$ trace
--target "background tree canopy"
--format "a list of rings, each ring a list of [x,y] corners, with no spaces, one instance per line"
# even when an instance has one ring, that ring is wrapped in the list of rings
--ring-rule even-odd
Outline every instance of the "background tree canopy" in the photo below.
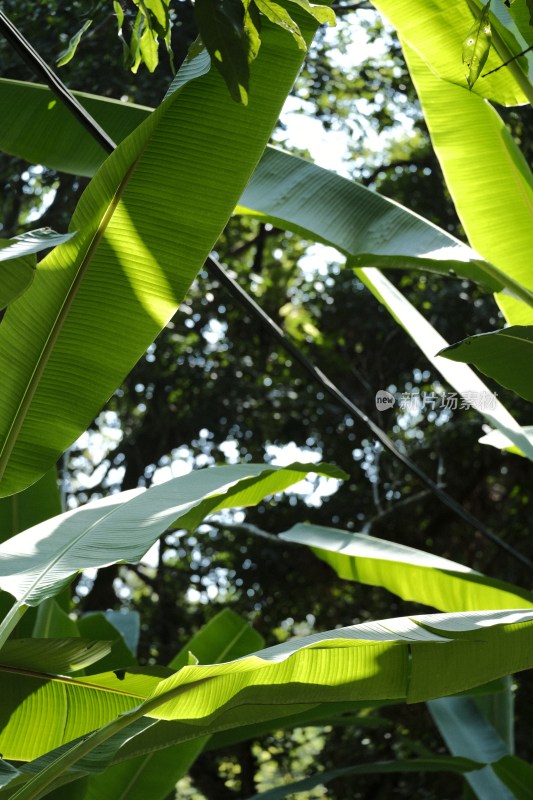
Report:
[[[530,607],[531,569],[471,528],[381,444],[367,426],[332,399],[204,266],[157,336],[91,424],[58,461],[64,510],[140,487],[150,487],[207,466],[269,464],[335,464],[348,476],[318,468],[292,491],[296,478],[268,486],[246,502],[229,502],[211,518],[164,525],[144,561],[118,554],[78,573],[74,585],[26,614],[8,641],[68,637],[116,641],[105,660],[82,666],[85,676],[127,670],[125,689],[145,699],[158,681],[187,664],[187,650],[204,664],[223,662],[303,636],[382,619],[444,611]],[[439,692],[418,696],[431,702],[405,706],[403,694],[376,694],[370,699],[320,699],[285,719],[243,717],[240,726],[170,736],[148,769],[144,750],[131,744],[148,732],[139,728],[124,756],[99,774],[85,767],[30,797],[188,797],[200,800],[264,797],[388,798],[523,797],[506,774],[530,776],[531,673],[508,679],[500,677],[531,665],[512,663],[468,686],[500,680],[459,707],[438,705]],[[531,560],[531,461],[480,443],[485,421],[469,402],[443,407],[441,400],[455,391],[369,289],[364,275],[345,266],[345,254],[315,243],[304,224],[267,211],[232,215],[212,248],[226,270],[348,398],[391,438],[397,450],[515,550]],[[211,79],[230,111],[206,105],[214,94],[205,94],[206,128],[238,156],[237,129],[223,127],[231,115],[254,113],[271,89],[259,65],[271,41],[295,54],[312,25],[330,20],[325,5],[313,6],[314,19],[298,2],[121,2],[6,2],[3,11],[70,89],[141,106],[132,129],[161,104],[177,68],[200,57],[199,31],[218,73]],[[318,148],[351,180],[407,207],[477,251],[505,273],[508,267],[474,241],[466,214],[457,212],[439,160],[437,124],[418,99],[397,33],[379,12],[384,11],[407,40],[401,15],[408,3],[397,3],[397,20],[387,4],[362,2],[334,4],[337,28],[319,27],[291,92],[287,111],[279,117],[270,142],[312,162]],[[302,522],[375,537],[452,560],[514,587],[523,603],[498,601],[442,607],[428,594],[396,590],[390,577],[365,579],[361,566],[348,567],[278,534]],[[1,237],[6,240],[41,227],[65,232],[93,173],[30,157],[19,142],[6,144],[12,121],[8,114],[0,125]],[[447,341],[455,342],[504,325],[502,310],[485,287],[474,280],[416,269],[387,269],[387,278]],[[61,506],[42,504],[56,480],[51,476],[2,500],[3,540],[60,512]],[[531,164],[531,106],[490,95],[508,136]],[[0,102],[14,81],[42,82],[42,78],[2,39]],[[31,774],[47,766],[15,748],[5,754],[5,775],[28,760],[30,770],[0,784],[0,798],[18,796]],[[223,625],[238,625],[243,649],[202,652],[206,624]],[[482,748],[457,743],[458,727],[474,738],[497,736],[496,756],[519,759],[475,772],[464,757],[488,764]],[[483,381],[523,427],[530,423],[529,404],[490,374]],[[163,165],[153,187],[182,210],[198,189],[183,182],[167,190]],[[222,157],[202,188],[207,209],[215,206],[227,175]],[[531,35],[525,0],[515,0],[506,46],[515,54],[510,34]],[[503,2],[493,0],[493,46],[486,69],[507,60],[497,40]],[[323,139],[295,135],[295,116],[320,121]],[[465,39],[482,5],[458,0],[452,5],[466,18]],[[319,773],[324,777],[268,796],[265,790]],[[127,708],[119,706],[64,742],[104,725]],[[375,398],[380,389],[397,396],[395,408],[378,411]],[[152,221],[151,196],[125,194]],[[119,333],[99,354],[103,365],[114,360]],[[158,786],[154,775],[171,759],[176,766]],[[196,154],[199,164],[211,157],[199,133]],[[5,612],[18,595],[2,583]],[[528,278],[507,272],[529,291],[530,265],[523,264]],[[481,209],[483,188],[474,187],[470,204]],[[102,292],[98,315],[115,314]],[[182,719],[170,716],[153,726],[183,726]],[[78,340],[91,339],[93,329],[78,324]],[[465,120],[464,139],[482,135]],[[132,152],[133,175],[145,155]],[[250,174],[264,145],[257,143],[257,158],[248,155]],[[72,370],[72,404],[76,404],[77,374]],[[25,520],[23,508],[44,509]],[[138,674],[142,690],[126,682]],[[25,100],[30,131],[33,106]],[[42,671],[64,674],[61,666]]]

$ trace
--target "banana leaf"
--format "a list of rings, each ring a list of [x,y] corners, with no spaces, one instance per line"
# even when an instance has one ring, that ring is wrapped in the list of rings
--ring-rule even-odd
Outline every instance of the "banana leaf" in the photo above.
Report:
[[[263,150],[303,57],[295,43],[275,26],[265,23],[260,53],[252,66],[253,95],[246,109],[233,103],[217,71],[207,69],[203,54],[185,65],[183,83],[108,157],[83,194],[68,229],[78,234],[42,260],[31,287],[10,306],[0,327],[0,365],[4,378],[0,386],[0,495],[16,493],[38,479],[90,423],[98,411],[173,314],[220,233]],[[311,17],[303,15],[301,30],[309,41],[317,24]]]
[[[524,607],[533,607],[533,593],[499,580],[488,577],[463,565],[427,552],[364,534],[350,533],[332,528],[308,524],[298,524],[278,537],[282,540],[309,546],[317,556],[330,565],[341,578],[375,586],[382,586],[405,600],[411,600],[445,611],[467,611]]]
[[[454,361],[473,364],[482,372],[527,400],[533,401],[533,377],[530,371],[531,359],[533,352],[533,326],[514,325],[500,330],[472,336],[447,347],[438,354]]]
[[[0,626],[0,642],[4,642],[26,607],[38,605],[63,589],[79,571],[87,568],[104,566],[120,561],[137,562],[165,530],[178,519],[183,528],[195,528],[208,513],[230,507],[254,505],[266,496],[282,491],[300,480],[310,472],[338,478],[346,477],[338,468],[325,465],[293,464],[287,467],[272,467],[250,464],[216,467],[195,471],[145,490],[139,489],[122,492],[52,518],[21,533],[0,545],[0,588],[14,596],[16,602]]]
[[[477,81],[470,93],[461,57],[462,44],[482,11],[482,2],[469,2],[465,0],[432,0],[431,4],[424,0],[373,0],[373,5],[388,18],[401,37],[437,77],[456,86],[465,94],[466,101],[474,93],[505,106],[523,104],[529,101],[526,87],[527,81],[527,59],[522,59],[519,67],[525,69],[523,80],[507,69],[501,69]],[[491,24],[493,31],[493,40],[503,41],[508,51],[517,54],[523,49],[512,33],[506,29],[495,15],[491,13]],[[506,58],[494,45],[490,52],[483,72],[488,72],[502,65]]]
[[[148,796],[152,800],[164,800],[179,780],[188,770],[209,741],[208,735],[158,751],[153,751],[110,767],[103,774],[90,777],[86,800],[145,800]],[[174,658],[169,666],[177,670],[188,663],[191,654],[202,663],[213,663],[238,658],[263,645],[262,637],[245,622],[229,609],[224,609],[200,630],[189,642],[186,648]],[[161,721],[152,727],[155,734],[157,726],[166,724]]]
[[[447,185],[470,243],[482,256],[529,290],[533,289],[533,273],[531,269],[531,254],[533,250],[533,176],[527,162],[503,121],[492,107],[482,99],[444,81],[431,72],[413,49],[404,45],[404,52],[424,113],[434,148],[441,165]],[[504,293],[496,297],[500,306],[510,324],[533,324],[533,309]]]
[[[512,800],[515,796],[496,775],[491,766],[491,762],[497,762],[509,753],[507,746],[471,699],[454,697],[429,701],[428,707],[432,717],[453,756],[468,757],[487,764],[486,768],[465,777],[479,800],[492,800],[497,797],[502,800]]]
[[[227,727],[255,720],[258,711],[276,713],[276,707],[372,699],[404,699],[415,702],[457,692],[506,674],[532,666],[533,611],[514,610],[455,614],[419,615],[351,626],[286,642],[234,661],[216,665],[188,665],[162,681],[153,675],[126,672],[119,681],[115,675],[91,676],[91,687],[84,687],[84,680],[70,681],[66,691],[69,732],[73,723],[68,708],[68,692],[74,689],[95,692],[107,690],[108,702],[126,705],[146,693],[146,699],[59,755],[48,760],[48,765],[19,790],[17,800],[33,798],[70,768],[81,767],[90,754],[96,757],[98,747],[105,747],[111,738],[145,717],[186,722],[191,726],[187,739],[209,734],[220,725],[223,713]],[[38,713],[42,704],[51,713],[50,699],[43,701],[43,692],[32,692],[34,718],[40,720]],[[39,723],[33,727],[35,741],[44,733]],[[95,702],[80,707],[95,709],[101,705]],[[7,757],[19,760],[20,754]]]

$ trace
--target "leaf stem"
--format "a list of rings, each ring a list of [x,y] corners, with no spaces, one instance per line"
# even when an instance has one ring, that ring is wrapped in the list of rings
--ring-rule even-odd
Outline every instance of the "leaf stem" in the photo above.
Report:
[[[0,649],[3,647],[12,631],[16,626],[28,608],[28,606],[17,601],[12,607],[0,625]]]

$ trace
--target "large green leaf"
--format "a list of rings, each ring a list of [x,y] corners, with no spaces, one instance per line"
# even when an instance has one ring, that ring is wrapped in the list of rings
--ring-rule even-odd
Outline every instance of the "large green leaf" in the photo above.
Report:
[[[430,68],[433,73],[451,84],[456,84],[467,100],[470,96],[461,57],[462,45],[482,9],[482,2],[472,3],[472,11],[467,0],[383,0],[373,0],[373,5],[389,19],[403,39]],[[529,101],[521,84],[509,70],[501,69],[491,75],[476,82],[471,92],[493,100],[502,105],[518,105]],[[513,52],[518,53],[522,49],[513,36],[491,15],[493,33],[499,35]],[[489,72],[502,64],[506,59],[493,47],[489,53],[485,71]],[[470,130],[465,123],[463,131]],[[462,117],[457,110],[458,121]]]
[[[508,293],[533,299],[525,290],[491,265],[476,258],[476,254],[453,237],[415,214],[358,184],[348,181],[288,154],[268,147],[242,201],[240,212],[247,213],[244,207],[248,201],[257,212],[257,198],[265,193],[262,211],[271,217],[275,216],[280,197],[277,188],[282,182],[285,195],[282,204],[284,222],[288,213],[295,214],[304,197],[308,215],[306,225],[300,218],[298,226],[301,232],[324,241],[334,239],[339,250],[354,256],[354,266],[372,266],[396,269],[424,269],[444,275],[455,275],[475,281],[493,291],[506,289]],[[10,125],[5,132],[0,123],[0,147],[34,162],[40,162],[64,171],[71,171],[82,174],[93,174],[103,161],[102,150],[83,146],[69,155],[57,133],[56,121],[48,114],[48,105],[53,104],[53,95],[45,87],[0,79],[0,101],[8,110]],[[128,104],[122,104],[92,95],[77,96],[103,126],[119,141],[147,116],[150,110]],[[26,126],[18,130],[12,141],[7,135],[17,124],[17,108],[29,105],[34,109],[34,120],[40,131],[39,141],[35,142],[32,134],[33,128]],[[329,184],[325,178],[329,173],[332,186],[328,196],[341,221],[335,226],[321,224],[320,194]],[[60,130],[70,140],[84,134],[88,142],[92,141],[71,116],[61,115]],[[354,231],[349,214],[355,206],[360,223]],[[91,158],[90,162],[82,161],[82,157]],[[15,111],[11,120],[10,109]]]
[[[160,751],[154,750],[143,755],[112,766],[101,775],[90,778],[86,800],[147,800],[164,800],[178,781],[187,771],[210,739],[207,735]],[[238,658],[247,654],[263,644],[262,637],[228,608],[218,614],[197,633],[183,650],[169,665],[173,669],[179,669],[189,663],[189,652],[201,663],[213,663]],[[151,730],[152,734],[157,734],[157,727],[169,723],[159,722]]]
[[[395,202],[367,189],[363,186],[275,148],[267,148],[240,200],[237,212],[275,222],[313,239],[334,246],[346,255],[374,254],[394,256],[413,256],[452,262],[455,267],[458,261],[467,262],[478,258],[475,252],[445,231]],[[368,255],[362,265],[368,265],[372,256]]]
[[[52,518],[21,533],[0,545],[0,587],[14,596],[17,601],[0,627],[0,642],[6,637],[25,607],[37,605],[58,592],[80,571],[87,568],[105,566],[119,561],[134,562],[139,560],[169,525],[180,519],[180,526],[195,528],[208,513],[225,508],[256,504],[267,495],[282,491],[300,480],[310,471],[331,477],[342,478],[346,475],[336,468],[325,465],[293,464],[287,467],[272,467],[250,464],[218,467],[196,471],[149,488],[126,491]]]
[[[184,294],[221,231],[261,153],[301,63],[301,54],[293,41],[274,26],[264,24],[261,51],[252,66],[254,91],[247,108],[234,105],[217,71],[205,72],[205,58],[185,63],[186,75],[194,78],[180,87],[109,157],[82,196],[70,225],[78,234],[42,260],[32,285],[8,310],[0,328],[0,368],[5,376],[0,386],[0,470],[2,495],[13,494],[36,480],[67,446],[84,430],[113,391],[176,310]],[[305,14],[306,36],[310,39],[317,23]]]
[[[410,72],[420,99],[435,151],[441,164],[447,185],[470,243],[483,257],[529,289],[533,289],[533,273],[531,269],[531,253],[533,249],[533,176],[524,157],[503,121],[492,107],[482,99],[442,80],[430,71],[414,51],[407,44],[404,49]],[[533,310],[515,299],[500,295],[498,301],[509,322],[516,324],[527,324],[533,322]]]
[[[533,352],[533,326],[512,326],[497,331],[471,336],[444,349],[439,354],[454,361],[472,363],[482,372],[526,399],[533,401],[533,375],[530,369]]]
[[[492,765],[493,770],[501,781],[507,786],[516,800],[533,800],[533,766],[518,757],[512,755],[502,756],[500,760]]]
[[[398,205],[330,172],[271,148],[265,152],[240,201],[239,211],[331,245],[350,257],[362,252],[378,252],[386,255],[428,257],[439,259],[475,259],[475,254],[467,247],[440,229]],[[414,307],[376,268],[357,269],[359,277],[413,338],[429,360],[452,386],[496,428],[508,438],[533,461],[533,445],[513,418],[471,369],[451,363],[435,354],[448,344]]]
[[[469,611],[473,610],[513,608],[518,606],[533,607],[533,594],[507,583],[486,576],[463,565],[424,551],[364,534],[351,533],[312,524],[298,524],[286,532],[279,535],[282,540],[310,546],[314,553],[332,567],[341,578],[375,586],[381,586],[406,600],[411,600],[431,606],[443,611]]]
[[[47,671],[18,669],[13,667],[0,667],[3,698],[0,713],[0,750],[7,759],[22,760],[32,759],[64,743],[85,735],[123,712],[133,708],[140,703],[169,671],[162,668],[151,672],[146,668],[144,673],[129,671],[125,674],[113,672],[74,678],[52,675]]]
[[[0,669],[7,668],[15,668],[30,671],[45,671],[51,673],[67,673],[80,670],[100,660],[111,651],[111,641],[97,641],[93,639],[78,638],[15,639],[7,642],[2,649],[0,657]]]
[[[9,154],[18,156],[33,164],[39,164],[65,172],[92,177],[106,159],[106,153],[46,86],[1,78],[0,83],[0,102],[3,112],[0,118],[0,149]],[[119,143],[137,128],[152,112],[151,108],[122,102],[85,93],[73,92],[76,98],[115,142]]]
[[[533,611],[510,611],[423,615],[366,623],[298,639],[260,651],[238,660],[218,665],[191,665],[160,681],[154,676],[125,673],[122,683],[123,705],[147,691],[150,681],[153,687],[144,702],[128,711],[68,750],[20,789],[17,800],[32,798],[112,736],[125,730],[144,716],[191,723],[189,738],[195,737],[194,724],[199,722],[205,736],[219,725],[222,712],[236,725],[254,720],[261,709],[275,713],[277,707],[369,699],[404,699],[415,702],[457,692],[499,676],[533,666]],[[98,695],[104,688],[117,704],[117,676],[92,676],[90,690],[96,694],[92,710],[99,706]],[[39,692],[33,691],[33,715],[39,714]],[[79,690],[85,681],[70,681],[67,691]],[[40,725],[34,726],[36,740],[40,732]]]

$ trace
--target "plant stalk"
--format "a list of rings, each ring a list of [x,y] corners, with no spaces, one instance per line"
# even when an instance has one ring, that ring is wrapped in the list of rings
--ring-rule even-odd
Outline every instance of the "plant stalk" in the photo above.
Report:
[[[0,649],[3,647],[12,632],[28,608],[28,605],[21,604],[17,601],[12,607],[0,625]]]

